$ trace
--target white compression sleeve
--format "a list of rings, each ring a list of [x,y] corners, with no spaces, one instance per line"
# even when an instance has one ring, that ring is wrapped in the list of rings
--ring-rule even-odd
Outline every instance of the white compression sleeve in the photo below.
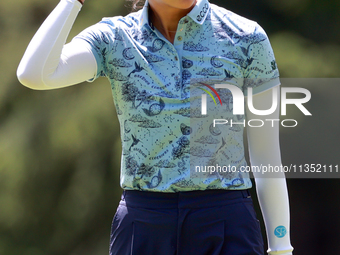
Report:
[[[283,172],[272,174],[265,174],[253,171],[255,179],[258,198],[265,223],[268,241],[268,253],[272,255],[280,254],[283,255],[292,255],[293,248],[290,243],[290,220],[289,203],[285,177]],[[281,166],[281,160],[279,140],[279,125],[277,120],[272,128],[272,122],[265,121],[267,119],[279,119],[279,106],[273,114],[264,116],[256,115],[247,110],[247,119],[259,119],[263,120],[265,125],[261,127],[248,127],[248,141],[251,166]],[[280,85],[271,89],[253,96],[253,104],[256,109],[269,109],[272,104],[272,93],[276,88],[279,92]],[[278,93],[278,103],[280,101]]]
[[[23,85],[33,89],[44,90],[64,87],[79,83],[90,79],[94,77],[96,73],[97,67],[96,61],[86,42],[81,40],[74,40],[70,43],[64,46],[68,35],[77,16],[82,6],[77,0],[61,0],[56,7],[43,23],[32,39],[19,65],[17,72],[18,78]]]

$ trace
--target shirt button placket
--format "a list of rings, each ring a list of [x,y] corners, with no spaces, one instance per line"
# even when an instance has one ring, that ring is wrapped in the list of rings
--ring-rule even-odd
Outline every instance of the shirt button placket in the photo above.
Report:
[[[177,65],[178,69],[177,73],[174,77],[174,79],[178,87],[178,83],[181,83],[182,75],[181,77],[182,71],[182,64],[181,62],[183,47],[184,40],[185,30],[187,23],[188,23],[187,18],[185,18],[179,22],[179,26],[177,31],[174,43],[174,46],[178,55],[173,58],[177,61]],[[180,94],[181,96],[182,91],[178,91]]]

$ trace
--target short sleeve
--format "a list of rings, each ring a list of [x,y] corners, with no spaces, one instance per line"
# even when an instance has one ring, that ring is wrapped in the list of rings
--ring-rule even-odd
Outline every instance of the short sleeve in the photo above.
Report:
[[[101,76],[106,76],[107,72],[107,62],[108,54],[110,50],[112,43],[112,29],[104,22],[102,21],[84,30],[72,40],[83,40],[87,42],[89,49],[93,54],[96,60],[97,64],[97,74],[91,79],[87,81],[91,82],[97,78]]]
[[[243,90],[245,95],[247,95],[247,88],[252,86],[253,90],[253,94],[257,94],[280,84],[279,73],[274,55],[273,50],[269,41],[268,37],[263,29],[257,24],[254,32],[250,38],[249,37],[247,48],[244,47],[244,51],[248,52],[247,64],[244,70],[244,77]]]

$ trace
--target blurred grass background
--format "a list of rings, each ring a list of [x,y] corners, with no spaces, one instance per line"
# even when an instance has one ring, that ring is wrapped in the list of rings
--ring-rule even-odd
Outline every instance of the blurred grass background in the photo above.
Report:
[[[58,90],[46,91],[34,91],[21,86],[16,77],[16,68],[33,34],[58,2],[57,0],[39,0],[23,1],[1,0],[0,5],[0,70],[1,74],[0,95],[0,254],[11,255],[91,255],[108,254],[110,223],[115,212],[121,191],[119,184],[120,150],[119,129],[109,84],[106,79]],[[340,2],[336,0],[321,1],[303,0],[257,0],[225,1],[211,0],[211,2],[229,9],[248,18],[255,20],[267,31],[272,44],[282,78],[340,78]],[[340,254],[340,248],[338,244],[340,221],[336,216],[340,210],[340,204],[337,197],[340,193],[339,179],[287,179],[291,198],[292,242],[297,255]],[[320,83],[309,87],[313,98],[307,108],[316,115],[309,119],[291,110],[290,114],[299,120],[299,127],[294,129],[281,128],[282,155],[284,164],[297,163],[339,164],[339,98],[340,88],[336,84],[324,86],[321,79]],[[85,28],[97,22],[104,16],[126,15],[129,11],[124,0],[87,0],[74,26],[69,39]]]

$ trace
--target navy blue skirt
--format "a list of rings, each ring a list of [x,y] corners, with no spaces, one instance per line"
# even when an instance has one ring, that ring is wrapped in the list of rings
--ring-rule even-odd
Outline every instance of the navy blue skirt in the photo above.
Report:
[[[110,255],[212,255],[264,255],[263,242],[260,228],[250,195],[249,190],[234,191],[220,190],[194,191],[174,193],[146,192],[125,190],[112,223],[110,246]]]

